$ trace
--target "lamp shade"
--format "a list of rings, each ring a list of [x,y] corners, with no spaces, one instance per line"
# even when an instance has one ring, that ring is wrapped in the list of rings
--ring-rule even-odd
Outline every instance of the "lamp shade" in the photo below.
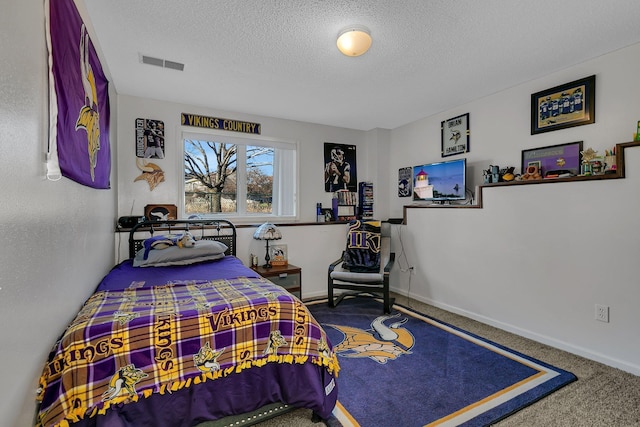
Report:
[[[279,229],[273,224],[267,222],[259,226],[254,233],[253,238],[257,240],[278,240],[282,238],[282,235]]]
[[[359,56],[367,52],[373,42],[368,28],[361,26],[349,26],[341,31],[338,36],[337,43],[338,48],[345,56]]]

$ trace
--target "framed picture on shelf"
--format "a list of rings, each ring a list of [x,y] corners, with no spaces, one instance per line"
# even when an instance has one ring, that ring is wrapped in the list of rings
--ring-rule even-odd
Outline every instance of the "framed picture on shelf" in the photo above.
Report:
[[[322,208],[321,211],[324,217],[324,222],[331,222],[335,220],[333,212],[333,209],[329,208]]]
[[[579,175],[580,171],[583,142],[579,141],[576,142],[530,149],[522,151],[522,172],[524,173],[528,170],[529,166],[537,168],[538,171],[543,177],[552,171],[561,174],[569,173],[573,175]]]
[[[170,204],[151,204],[145,206],[144,214],[147,220],[156,221],[177,220],[177,206]]]
[[[596,86],[595,74],[588,77],[535,93],[531,95],[531,135],[535,134],[594,123],[595,119],[595,90]]]
[[[441,143],[442,157],[445,157],[468,152],[469,150],[470,131],[469,126],[469,113],[467,113],[441,122]]]
[[[271,258],[270,262],[272,266],[285,266],[288,264],[287,251],[287,245],[283,244],[279,244],[277,245],[273,245],[269,247],[270,253],[270,258]]]
[[[337,211],[338,219],[339,220],[344,220],[349,219],[356,216],[356,205],[338,205]]]

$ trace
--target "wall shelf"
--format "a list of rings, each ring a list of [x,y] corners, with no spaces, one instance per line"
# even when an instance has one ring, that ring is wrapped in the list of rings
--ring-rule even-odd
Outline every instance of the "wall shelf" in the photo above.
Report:
[[[403,224],[406,224],[406,209],[421,209],[425,208],[432,209],[445,209],[449,208],[458,209],[474,209],[479,209],[483,208],[482,195],[484,188],[503,187],[510,187],[522,185],[552,184],[569,182],[592,181],[597,181],[615,179],[620,179],[625,177],[625,169],[624,150],[627,148],[640,146],[640,141],[633,141],[616,144],[616,164],[617,168],[616,173],[586,176],[579,176],[563,178],[554,178],[522,181],[500,182],[496,183],[479,185],[476,192],[476,204],[462,205],[455,204],[447,205],[432,204],[426,205],[407,205],[403,206]]]

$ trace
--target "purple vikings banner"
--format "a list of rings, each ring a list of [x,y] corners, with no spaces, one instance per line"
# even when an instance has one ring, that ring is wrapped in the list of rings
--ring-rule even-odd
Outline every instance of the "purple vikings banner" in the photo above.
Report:
[[[49,52],[50,131],[48,161],[48,177],[52,179],[59,174],[87,186],[104,189],[110,188],[110,170],[111,166],[109,136],[109,113],[108,84],[94,47],[73,0],[47,0],[45,6],[48,17],[47,39]],[[59,168],[59,172],[56,167],[56,151]]]

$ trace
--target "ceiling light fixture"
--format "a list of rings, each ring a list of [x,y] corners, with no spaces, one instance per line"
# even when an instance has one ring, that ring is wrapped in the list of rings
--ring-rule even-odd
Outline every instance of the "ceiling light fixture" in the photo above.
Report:
[[[369,29],[363,26],[352,25],[340,31],[337,41],[337,47],[345,56],[360,56],[367,52],[371,45],[372,41]]]

